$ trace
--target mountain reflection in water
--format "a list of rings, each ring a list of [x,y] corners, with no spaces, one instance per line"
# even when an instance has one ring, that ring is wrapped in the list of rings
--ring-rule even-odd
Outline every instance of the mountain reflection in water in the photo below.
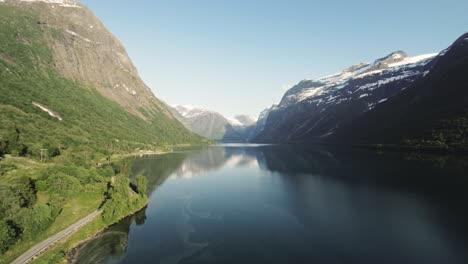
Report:
[[[138,158],[131,161],[132,178],[144,174],[148,179],[150,202],[147,209],[114,225],[94,239],[82,245],[71,254],[70,261],[76,263],[345,263],[468,263],[468,219],[466,208],[468,183],[466,158],[383,153],[352,149],[304,148],[292,146],[214,146],[207,149]]]

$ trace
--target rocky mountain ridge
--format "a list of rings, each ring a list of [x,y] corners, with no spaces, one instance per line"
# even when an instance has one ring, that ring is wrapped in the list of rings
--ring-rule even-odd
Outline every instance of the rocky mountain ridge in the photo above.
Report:
[[[63,76],[94,87],[104,96],[116,102],[133,114],[143,119],[147,119],[158,113],[162,113],[171,118],[173,117],[165,104],[156,97],[151,90],[141,79],[136,68],[129,57],[124,46],[105,26],[96,15],[78,0],[3,0],[1,4],[15,6],[33,13],[38,17],[37,23],[40,27],[52,52],[52,66]]]
[[[326,141],[340,144],[401,146],[406,148],[439,151],[455,151],[468,152],[468,74],[468,33],[465,33],[450,46],[433,59],[430,72],[403,91],[380,105],[373,110],[365,113],[330,136]]]
[[[255,125],[256,121],[252,118],[246,115],[238,115],[232,118],[228,118],[217,112],[209,110],[204,108],[191,106],[192,105],[175,105],[173,108],[175,113],[174,114],[188,129],[197,134],[213,140],[228,142],[247,142],[247,137],[248,129]]]
[[[396,51],[371,63],[360,63],[347,68],[340,72],[314,80],[303,80],[286,92],[279,104],[270,111],[263,130],[254,140],[260,142],[291,142],[300,140],[304,138],[314,138],[319,139],[334,133],[334,131],[363,113],[371,110],[388,99],[404,90],[414,82],[428,74],[432,67],[432,61],[438,54],[432,54],[410,57],[403,51]]]
[[[174,117],[167,106],[155,96],[139,77],[136,69],[121,43],[88,8],[79,1],[65,0],[0,0],[0,109],[0,142],[7,141],[16,130],[21,132],[21,142],[5,148],[6,153],[15,153],[19,150],[23,155],[36,155],[41,148],[67,149],[82,148],[93,146],[93,152],[109,152],[109,144],[113,145],[113,151],[134,151],[139,148],[158,148],[166,145],[202,142],[202,139],[189,131]],[[45,127],[47,132],[38,134]]]

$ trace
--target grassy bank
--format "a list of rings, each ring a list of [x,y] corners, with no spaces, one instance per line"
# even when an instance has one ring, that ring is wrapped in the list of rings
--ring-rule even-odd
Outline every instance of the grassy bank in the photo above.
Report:
[[[129,164],[124,161],[105,165],[99,168],[93,166],[87,167],[81,167],[70,164],[66,165],[54,162],[44,163],[28,158],[6,156],[0,162],[0,219],[6,228],[1,229],[1,241],[4,252],[0,257],[0,263],[9,263],[33,246],[64,229],[99,208],[104,211],[101,215],[71,236],[72,240],[58,243],[50,252],[37,260],[46,259],[46,263],[56,263],[63,260],[65,250],[73,243],[82,239],[109,225],[114,223],[123,217],[145,206],[147,202],[146,189],[146,177],[137,177],[136,183],[131,183],[128,176]]]
[[[66,258],[69,251],[75,247],[98,234],[111,225],[118,222],[121,219],[125,217],[136,213],[145,207],[147,204],[148,199],[147,198],[140,204],[139,204],[124,214],[120,218],[116,218],[113,222],[105,222],[102,217],[98,217],[78,230],[72,234],[67,238],[61,241],[50,248],[45,252],[37,258],[30,262],[32,263],[40,264],[61,263],[66,263]]]
[[[128,177],[128,164],[120,162],[127,153],[139,153],[143,150],[170,150],[170,146],[181,144],[206,144],[205,140],[189,132],[176,120],[162,111],[155,111],[144,120],[130,113],[120,105],[99,93],[93,85],[66,78],[58,73],[54,65],[51,42],[64,40],[67,33],[54,27],[45,27],[37,13],[28,8],[2,4],[0,8],[0,220],[0,263],[9,263],[32,246],[84,217],[101,206],[104,214],[77,233],[78,236],[110,224],[145,204],[146,197],[141,195],[143,182],[130,183]],[[42,109],[37,104],[49,109],[56,115],[54,117]],[[114,157],[119,157],[119,162],[110,162]],[[95,166],[103,160],[103,166]]]

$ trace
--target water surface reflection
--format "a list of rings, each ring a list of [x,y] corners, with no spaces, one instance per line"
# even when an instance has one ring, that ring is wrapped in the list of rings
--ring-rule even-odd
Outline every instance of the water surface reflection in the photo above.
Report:
[[[467,166],[465,158],[430,156],[410,156],[399,153],[378,153],[361,150],[302,148],[291,146],[217,146],[197,151],[139,158],[132,162],[132,174],[148,176],[151,198],[148,210],[124,220],[93,240],[81,246],[73,256],[76,263],[342,263],[468,263],[468,225],[466,209],[468,181],[466,170]]]

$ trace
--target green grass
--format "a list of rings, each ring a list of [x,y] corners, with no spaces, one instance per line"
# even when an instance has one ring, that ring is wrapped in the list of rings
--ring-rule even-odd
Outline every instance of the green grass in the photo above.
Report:
[[[185,129],[182,124],[160,112],[153,111],[146,121],[128,112],[116,103],[104,97],[93,87],[83,85],[74,81],[63,78],[52,67],[51,51],[49,50],[44,36],[51,33],[37,25],[38,19],[32,14],[2,5],[0,11],[0,138],[8,138],[17,128],[20,133],[21,143],[28,147],[29,154],[37,156],[41,147],[59,147],[63,149],[71,149],[77,152],[91,151],[105,156],[110,152],[130,152],[136,149],[157,149],[169,145],[184,144],[203,144],[203,140]],[[38,102],[64,117],[62,122],[34,106],[31,102]],[[92,159],[98,154],[89,154]]]
[[[9,263],[33,246],[38,243],[66,228],[80,219],[86,216],[98,208],[104,200],[102,192],[96,191],[100,188],[89,188],[93,190],[82,192],[67,197],[60,204],[61,211],[47,229],[43,231],[35,233],[30,236],[20,237],[12,247],[4,254],[0,256],[0,263]],[[8,157],[0,161],[0,167],[5,167],[5,164],[14,164],[14,167],[8,166],[9,170],[3,172],[3,174],[0,178],[0,185],[2,188],[15,186],[17,179],[23,177],[27,177],[38,183],[46,172],[50,172],[58,164],[52,163],[42,163],[26,158]],[[35,194],[36,197],[34,205],[45,204],[53,204],[58,202],[53,200],[54,195],[51,191],[47,190],[38,190]],[[105,178],[103,181],[95,183],[94,186],[100,186],[104,191],[106,187]],[[2,197],[2,207],[6,203],[4,197]]]
[[[57,217],[53,225],[44,232],[39,234],[38,236],[33,239],[22,240],[18,242],[3,255],[0,258],[0,263],[10,263],[17,257],[38,243],[57,233],[93,212],[93,211],[97,209],[103,197],[95,196],[93,197],[79,197],[69,201],[64,205],[62,213]]]
[[[106,194],[111,177],[108,176],[109,167],[99,169],[92,167],[88,169],[75,166],[66,166],[54,163],[40,163],[27,158],[8,157],[0,161],[0,167],[5,167],[5,164],[15,164],[15,167],[9,167],[0,178],[0,186],[8,186],[13,187],[17,184],[17,180],[25,176],[33,180],[36,186],[34,205],[45,204],[60,207],[60,212],[45,230],[19,237],[15,244],[4,254],[0,256],[0,263],[9,263],[33,246],[71,225],[99,208],[108,199]],[[88,226],[80,230],[72,236],[72,241],[65,240],[59,243],[48,253],[40,257],[37,261],[47,260],[46,264],[53,259],[62,260],[65,256],[59,252],[64,252],[77,242],[134,211],[143,207],[147,201],[147,197],[138,195],[129,188],[129,178],[123,182],[125,197],[121,199],[127,201],[128,206],[105,222],[102,217],[98,217]],[[67,192],[57,194],[54,189],[49,186],[41,187],[41,182],[47,183],[47,179],[61,172],[66,172],[70,175],[81,174],[75,177],[79,179],[78,186],[71,186],[72,189],[79,189],[80,191],[71,193]],[[126,173],[126,161],[121,161],[120,171]],[[2,206],[6,204],[4,197],[0,197]],[[29,211],[32,206],[21,209]],[[13,221],[22,221],[13,216]],[[66,195],[63,200],[56,197]],[[121,204],[121,201],[114,201],[114,204]],[[61,254],[56,255],[57,251]],[[6,218],[9,218],[8,212]],[[95,175],[95,177],[88,176]]]
[[[48,37],[60,39],[63,31],[40,27],[36,14],[27,9],[21,9],[6,5],[0,5],[0,221],[15,229],[15,241],[4,254],[0,255],[0,263],[9,263],[32,246],[63,229],[97,209],[104,202],[114,201],[121,196],[108,197],[110,179],[117,173],[111,165],[96,169],[96,164],[111,157],[144,150],[169,150],[171,146],[207,144],[202,138],[191,133],[176,120],[164,114],[156,108],[145,112],[146,120],[141,119],[114,102],[104,97],[94,88],[63,77],[54,69],[51,51],[47,42]],[[144,204],[147,198],[139,195],[124,197],[127,206],[105,222],[101,216],[74,234],[70,240],[60,243],[36,262],[43,263],[63,261],[63,252],[71,245],[84,238]],[[33,101],[44,105],[61,116],[62,122],[32,105]],[[49,159],[44,163],[39,161],[40,149],[48,149]],[[1,159],[7,153],[7,158]]]
[[[93,236],[93,235],[109,226],[109,224],[104,222],[101,217],[97,217],[64,240],[60,241],[49,249],[44,253],[29,263],[38,264],[62,263],[66,263],[66,259],[68,250],[76,246],[81,242]],[[129,211],[126,213],[130,214],[141,208],[137,208],[139,209]]]
[[[123,217],[136,212],[144,207],[147,203],[148,199],[146,196],[142,199],[137,195],[130,195],[131,202],[133,205],[132,207],[126,210],[119,216],[113,218],[111,222],[105,222],[102,217],[98,217],[93,220],[72,234],[67,238],[60,241],[41,255],[36,259],[30,263],[48,263],[65,263],[68,251],[84,240],[85,240],[91,237],[99,231],[102,230],[111,224],[115,223]]]

